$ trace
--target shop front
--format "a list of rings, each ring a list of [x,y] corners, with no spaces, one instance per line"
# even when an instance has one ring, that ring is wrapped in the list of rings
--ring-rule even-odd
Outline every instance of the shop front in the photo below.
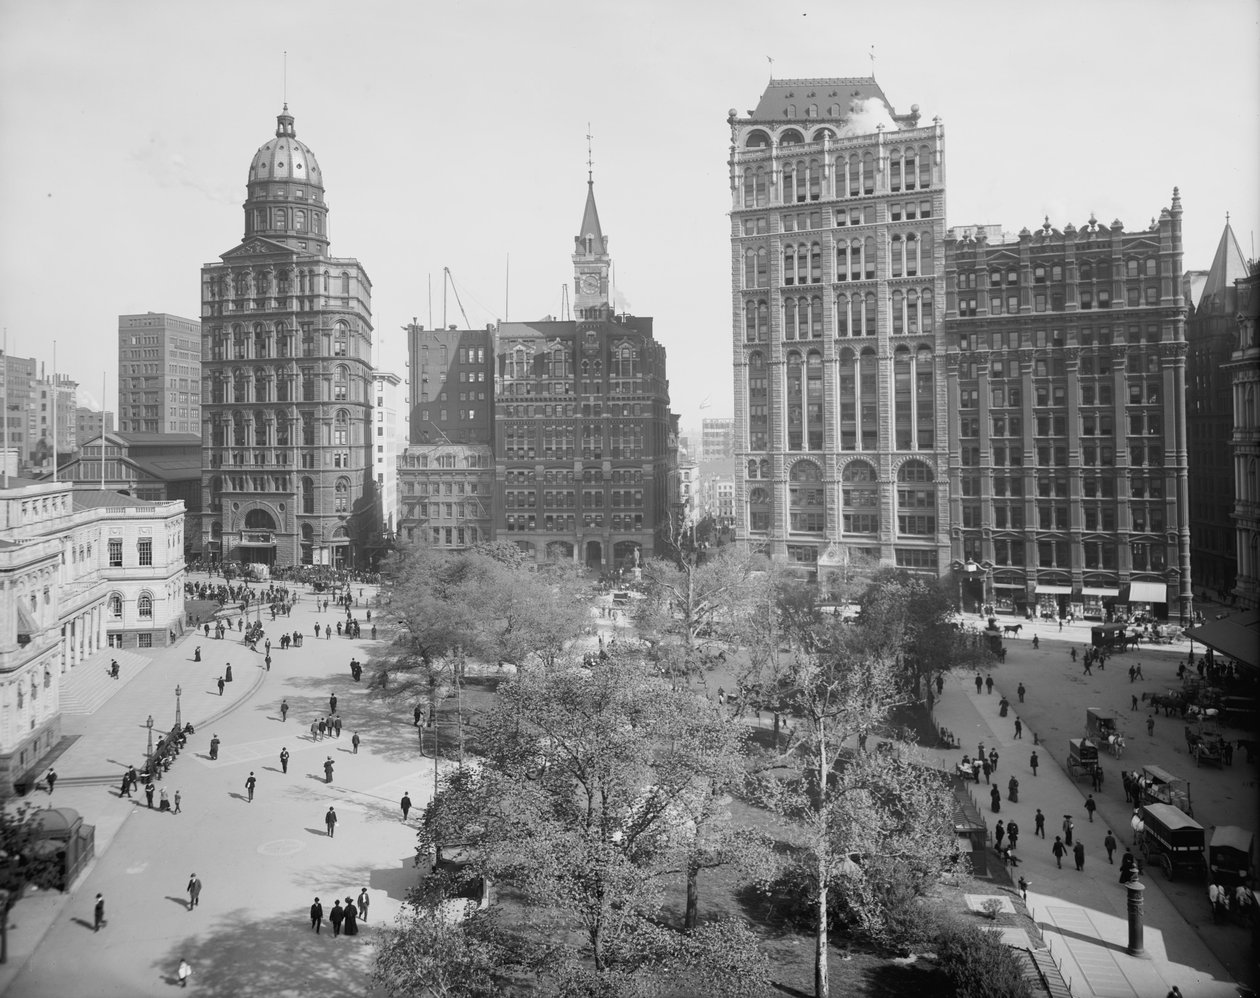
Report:
[[[1080,598],[1080,611],[1076,615],[1085,619],[1102,621],[1106,619],[1108,605],[1114,603],[1120,592],[1118,588],[1085,585],[1082,590]]]
[[[1072,592],[1071,584],[1038,583],[1035,588],[1037,615],[1043,619],[1056,619],[1066,616]]]
[[[1134,581],[1121,588],[1117,600],[1117,621],[1123,613],[1125,621],[1139,623],[1158,619],[1167,619],[1168,586],[1164,582],[1144,581]]]

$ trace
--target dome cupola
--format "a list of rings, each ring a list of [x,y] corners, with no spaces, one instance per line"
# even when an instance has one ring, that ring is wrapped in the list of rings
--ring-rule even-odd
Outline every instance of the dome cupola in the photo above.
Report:
[[[286,103],[277,118],[275,137],[258,149],[250,165],[245,206],[245,236],[258,236],[287,245],[298,251],[326,256],[328,247],[327,214],[322,173],[314,154],[305,144],[297,139],[295,125]]]
[[[277,125],[274,138],[262,146],[256,153],[250,165],[248,181],[251,185],[258,181],[298,181],[322,188],[322,177],[314,154],[305,144],[297,139],[293,118],[285,104],[281,114],[277,116]]]

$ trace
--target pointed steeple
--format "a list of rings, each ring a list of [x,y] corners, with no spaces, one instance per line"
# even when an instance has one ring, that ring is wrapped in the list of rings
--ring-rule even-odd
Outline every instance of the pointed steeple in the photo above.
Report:
[[[1224,228],[1197,306],[1200,309],[1207,308],[1212,311],[1232,312],[1236,280],[1248,276],[1247,263],[1234,234],[1227,214]]]
[[[575,238],[575,248],[577,255],[598,256],[607,253],[607,248],[600,223],[593,190],[593,180],[588,179],[588,188],[584,211],[579,233]]]

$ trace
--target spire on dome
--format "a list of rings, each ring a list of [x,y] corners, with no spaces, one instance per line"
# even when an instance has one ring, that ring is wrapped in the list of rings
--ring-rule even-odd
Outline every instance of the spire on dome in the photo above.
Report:
[[[287,102],[284,102],[281,114],[277,116],[277,126],[275,134],[277,138],[284,137],[295,138],[296,134],[293,116],[289,113]]]
[[[1224,229],[1196,307],[1200,308],[1215,301],[1220,308],[1230,312],[1235,280],[1248,277],[1247,263],[1234,234],[1227,215]]]

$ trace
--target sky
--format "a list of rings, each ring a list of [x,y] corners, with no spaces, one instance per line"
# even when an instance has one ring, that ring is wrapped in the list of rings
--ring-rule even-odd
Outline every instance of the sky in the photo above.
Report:
[[[1260,217],[1260,0],[1060,0],[1050,3],[907,0],[894,4],[750,2],[746,0],[464,0],[452,4],[423,0],[215,0],[0,0],[0,316],[11,355],[39,357],[82,384],[90,398],[116,411],[117,315],[153,311],[198,318],[200,268],[240,242],[248,163],[272,136],[284,98],[325,176],[332,255],[359,258],[371,278],[379,366],[406,376],[404,324],[465,324],[452,293],[443,316],[443,271],[448,268],[470,326],[559,315],[585,196],[589,134],[597,201],[624,309],[654,318],[656,336],[667,348],[673,406],[686,428],[732,412],[727,111],[753,108],[769,79],[875,76],[899,114],[918,103],[925,123],[939,116],[945,127],[948,225],[1001,224],[1006,230],[1119,218],[1130,229],[1143,229],[1181,188],[1186,269],[1208,269],[1228,213],[1248,257]]]

